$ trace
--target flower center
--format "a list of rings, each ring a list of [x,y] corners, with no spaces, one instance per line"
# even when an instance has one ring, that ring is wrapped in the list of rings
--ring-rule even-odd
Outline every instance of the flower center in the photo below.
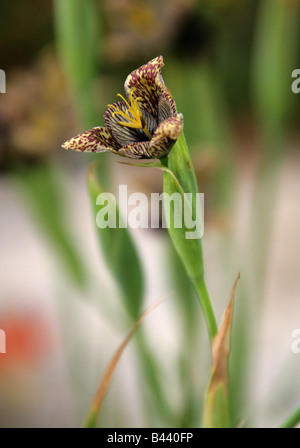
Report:
[[[152,136],[149,130],[147,129],[144,117],[139,106],[138,101],[142,98],[138,97],[133,100],[133,94],[135,89],[132,89],[129,102],[120,94],[117,95],[126,103],[128,109],[124,112],[116,106],[112,104],[108,105],[115,109],[112,115],[116,114],[123,117],[127,120],[125,121],[118,121],[119,125],[135,129],[141,129],[151,141]]]

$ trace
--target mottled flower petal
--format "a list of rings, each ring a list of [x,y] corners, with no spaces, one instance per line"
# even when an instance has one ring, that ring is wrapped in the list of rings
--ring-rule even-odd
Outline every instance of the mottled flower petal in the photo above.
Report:
[[[164,93],[160,96],[158,106],[158,118],[159,124],[163,121],[177,114],[175,103],[173,99],[170,94],[166,93]]]
[[[145,119],[146,127],[152,135],[154,135],[153,134],[157,128],[158,124],[158,122],[147,110],[143,110],[142,108],[142,112]]]
[[[161,70],[163,66],[163,57],[159,56],[131,73],[125,81],[125,89],[127,100],[121,95],[117,94],[124,100],[109,105],[104,115],[106,128],[98,127],[80,134],[66,142],[62,147],[77,151],[100,152],[109,150],[120,155],[136,159],[163,158],[167,155],[182,131],[183,125],[183,119],[182,114],[177,114],[176,106],[171,94],[165,84],[161,75]]]
[[[149,146],[149,153],[151,158],[161,158],[166,156],[173,146],[180,135],[183,129],[183,117],[181,113],[176,116],[169,118],[161,123],[155,132]]]
[[[135,98],[139,97],[141,107],[151,113],[151,115],[157,119],[157,114],[158,112],[157,107],[160,95],[164,92],[168,90],[164,83],[161,73],[161,69],[163,65],[163,57],[159,56],[132,72],[127,78],[124,85],[126,94],[129,99],[130,93],[134,89],[133,97]]]
[[[183,118],[182,114],[179,114],[174,117],[169,118],[162,123],[160,125],[155,132],[151,141],[134,143],[123,147],[119,150],[118,154],[131,158],[139,159],[154,158],[158,159],[166,156],[174,144],[181,133],[183,128]]]
[[[151,156],[149,152],[150,141],[145,141],[147,142],[139,142],[124,146],[119,150],[118,154],[129,158],[140,159],[144,159],[151,158]]]
[[[116,152],[120,146],[118,144],[107,130],[106,128],[102,127],[95,127],[76,136],[65,142],[62,146],[65,149],[70,149],[75,151],[88,152],[102,152],[109,151]]]
[[[124,126],[119,124],[119,122],[126,122],[130,123],[130,120],[119,114],[114,112],[118,109],[125,114],[128,110],[128,106],[123,102],[116,102],[109,106],[104,115],[104,120],[107,128],[110,133],[113,137],[119,144],[119,146],[124,146],[139,141],[148,140],[144,133],[141,129],[136,129]]]

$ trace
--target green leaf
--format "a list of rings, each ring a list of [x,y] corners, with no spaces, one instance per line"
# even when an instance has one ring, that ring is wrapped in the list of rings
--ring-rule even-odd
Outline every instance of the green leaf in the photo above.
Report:
[[[280,427],[281,428],[295,428],[300,422],[300,407],[298,407],[289,417]]]
[[[100,22],[99,18],[100,16],[96,0],[56,0],[54,5],[55,19],[55,29],[58,49],[63,66],[75,100],[77,110],[81,117],[83,128],[88,128],[97,125],[98,114],[95,101],[96,97],[94,90],[95,80],[97,69],[97,57],[99,53],[99,45],[100,39],[99,32]]]
[[[217,332],[216,321],[204,279],[204,268],[201,238],[187,238],[188,230],[183,221],[181,227],[176,227],[174,219],[175,217],[175,206],[170,202],[170,215],[167,214],[166,219],[171,240],[185,268],[187,273],[195,288],[205,316],[211,341]],[[192,199],[189,207],[182,206],[184,210],[184,215],[190,215],[189,217],[195,219],[196,201],[196,196],[198,192],[198,187],[192,163],[183,133],[182,133],[170,153],[167,159],[161,162],[167,166],[164,170],[164,193],[167,193],[170,197],[175,193],[182,195],[184,193],[191,193]]]
[[[297,60],[297,49],[298,21],[299,5],[295,2],[290,2],[267,0],[263,0],[260,5],[254,50],[253,65],[253,81],[255,104],[260,118],[265,126],[269,126],[273,130],[279,126],[283,126],[290,114],[292,103],[295,99],[295,95],[291,92],[292,75],[292,70],[296,68],[295,64]]]
[[[192,164],[183,133],[182,133],[169,155],[168,160],[168,168],[172,174],[164,171],[164,193],[171,195],[174,193],[192,193],[193,197],[192,209],[195,210],[195,196],[198,192],[198,188],[196,179]],[[170,236],[175,248],[184,264],[187,272],[191,279],[203,278],[204,273],[202,249],[201,239],[186,239],[186,232],[189,230],[184,225],[180,228],[174,227],[174,207],[171,207],[168,228]]]
[[[107,262],[109,268],[115,280],[119,287],[123,297],[125,306],[132,318],[136,319],[140,312],[143,300],[144,282],[144,277],[141,264],[139,258],[135,245],[127,228],[119,227],[119,209],[116,203],[115,213],[116,211],[116,228],[109,228],[111,227],[101,228],[97,227],[97,232],[103,253]],[[104,205],[100,206],[96,204],[98,195],[107,191],[100,182],[97,175],[97,162],[93,162],[89,167],[88,174],[88,185],[95,219],[101,209]]]
[[[79,253],[67,227],[64,211],[65,206],[64,201],[64,197],[60,183],[59,175],[55,166],[51,164],[47,163],[28,168],[20,168],[16,171],[17,175],[16,179],[22,191],[32,208],[35,216],[42,230],[57,250],[60,255],[62,261],[75,284],[81,288],[85,287],[87,280],[87,273],[83,264]]]

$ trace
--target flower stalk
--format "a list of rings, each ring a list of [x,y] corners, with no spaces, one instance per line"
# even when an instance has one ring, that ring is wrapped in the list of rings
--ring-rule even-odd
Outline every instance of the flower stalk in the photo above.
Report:
[[[217,333],[217,325],[213,309],[207,289],[204,277],[204,265],[201,239],[186,239],[186,227],[178,228],[174,228],[174,210],[171,209],[170,220],[168,224],[168,228],[171,240],[180,258],[195,289],[205,317],[211,342]],[[193,213],[196,195],[198,192],[198,188],[194,170],[184,135],[182,132],[167,159],[162,159],[162,164],[169,169],[164,171],[164,192],[170,195],[177,192],[192,193],[193,201],[191,209],[191,213]]]

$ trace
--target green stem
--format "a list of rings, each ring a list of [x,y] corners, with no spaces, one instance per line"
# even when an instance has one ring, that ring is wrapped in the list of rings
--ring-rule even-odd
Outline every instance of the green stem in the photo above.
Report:
[[[280,427],[281,428],[293,428],[296,426],[300,423],[300,405],[289,417]]]
[[[204,278],[204,264],[201,238],[189,239],[186,238],[186,228],[184,224],[180,229],[174,226],[174,210],[171,209],[171,215],[169,218],[169,224],[168,229],[171,240],[186,270],[187,274],[195,288],[206,320],[211,343],[217,332],[217,326],[212,305],[209,297]],[[175,193],[192,193],[193,200],[191,210],[188,209],[184,212],[193,216],[193,210],[196,203],[196,197],[199,192],[196,177],[185,138],[182,132],[167,159],[161,160],[164,170],[164,192],[168,194],[170,198]]]
[[[193,283],[197,293],[197,296],[201,305],[203,313],[204,314],[211,342],[212,342],[218,331],[217,323],[215,317],[214,311],[212,305],[206,285],[204,278],[197,279]]]

